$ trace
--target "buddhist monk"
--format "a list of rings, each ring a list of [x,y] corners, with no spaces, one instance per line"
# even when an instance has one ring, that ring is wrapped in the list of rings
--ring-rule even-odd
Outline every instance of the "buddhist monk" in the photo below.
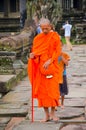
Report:
[[[58,78],[59,74],[59,67],[57,63],[57,60],[60,55],[61,51],[60,37],[59,36],[56,32],[52,31],[51,30],[51,25],[49,20],[45,18],[43,18],[40,20],[40,24],[42,31],[43,32],[39,34],[34,38],[33,42],[32,51],[29,56],[28,65],[28,75],[32,85],[33,89],[32,88],[33,94],[33,98],[37,98],[38,102],[38,107],[43,107],[44,109],[45,115],[45,119],[41,121],[47,122],[48,120],[58,121],[59,118],[55,115],[55,106],[58,106],[59,104],[59,99],[60,95],[59,86]],[[49,109],[50,108],[52,109]]]

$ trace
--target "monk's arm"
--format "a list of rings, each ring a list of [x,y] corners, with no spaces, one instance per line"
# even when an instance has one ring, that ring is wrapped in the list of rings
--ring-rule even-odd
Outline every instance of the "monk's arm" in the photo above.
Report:
[[[61,44],[60,39],[58,39],[55,50],[53,54],[51,59],[51,63],[60,56],[61,52]]]
[[[58,42],[57,41],[56,46],[53,54],[51,58],[44,63],[44,64],[43,66],[46,70],[50,64],[55,60],[58,59],[59,55],[60,57],[61,51],[61,44],[59,39]]]

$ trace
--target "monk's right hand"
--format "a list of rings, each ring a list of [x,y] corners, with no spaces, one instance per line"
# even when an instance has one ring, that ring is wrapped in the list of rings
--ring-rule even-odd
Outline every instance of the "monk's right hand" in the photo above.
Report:
[[[29,56],[31,59],[34,59],[35,56],[34,53],[30,53]]]
[[[48,68],[51,63],[51,59],[47,60],[43,65],[43,67],[46,69],[48,69]]]

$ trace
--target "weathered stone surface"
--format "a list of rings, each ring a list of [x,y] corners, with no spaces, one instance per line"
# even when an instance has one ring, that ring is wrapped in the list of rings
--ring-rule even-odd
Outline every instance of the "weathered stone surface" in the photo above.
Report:
[[[25,117],[28,113],[28,108],[24,108],[16,109],[18,108],[14,109],[0,109],[0,116],[3,117]]]
[[[5,118],[7,117],[4,118],[3,116],[1,119],[0,117],[0,130],[5,130],[6,125],[10,120],[10,118],[9,117]]]
[[[23,117],[16,117],[12,118],[5,128],[5,130],[13,130],[13,127],[17,125],[21,122],[25,120]]]
[[[82,116],[84,113],[84,108],[72,107],[66,107],[63,109],[62,109],[58,107],[58,111],[57,109],[56,114],[60,119],[65,119],[63,120],[69,119],[67,120],[71,119],[75,119],[74,118]],[[34,121],[38,121],[42,120],[45,115],[44,116],[44,112],[43,109],[39,108],[35,106],[34,109]],[[28,115],[31,121],[32,116],[31,118],[31,113],[32,112],[28,113]]]
[[[54,122],[50,123],[43,123],[35,122],[31,123],[30,121],[25,121],[23,122],[19,125],[14,127],[13,130],[35,130],[33,129],[42,130],[59,130],[61,126],[61,124],[55,124]]]
[[[86,124],[86,119],[85,121],[83,117],[78,117],[80,118],[76,118],[69,120],[59,120],[58,123],[71,124],[83,124],[81,123]]]
[[[0,92],[5,93],[11,90],[13,86],[14,86],[27,75],[27,69],[25,65],[24,68],[25,69],[20,69],[16,71],[18,72],[14,75],[0,75]]]
[[[0,92],[4,93],[8,91],[10,88],[10,83],[11,83],[16,79],[16,75],[0,75]]]
[[[17,107],[17,109],[21,108],[22,104],[23,103],[17,103],[19,102],[15,103],[17,102],[11,103],[7,102],[9,103],[5,102],[2,102],[4,103],[0,103],[0,109],[16,109]]]
[[[30,38],[32,34],[33,33],[31,29],[29,29],[29,32],[20,33],[20,34],[8,37],[3,37],[5,38],[0,39],[0,49],[1,47],[4,51],[4,47],[6,52],[7,49],[7,51],[11,50],[9,51],[14,51],[20,48],[20,53],[22,51],[21,48],[27,45],[29,48],[29,43],[31,39]],[[33,29],[33,31],[34,31],[34,30]]]
[[[32,89],[27,87],[28,86],[20,86],[22,87],[18,86],[15,88],[17,89],[13,88],[12,91],[14,90],[16,92],[24,91],[28,91],[28,92]]]
[[[66,106],[70,106],[73,107],[71,106],[78,107],[83,107],[84,109],[85,105],[85,101],[86,101],[84,98],[68,98],[70,99],[65,99],[64,104]]]
[[[86,101],[85,103],[85,120],[86,118]]]
[[[57,109],[59,110],[56,112],[58,114],[56,115],[62,119],[69,119],[73,118],[78,117],[84,114],[84,108],[80,108],[70,107],[66,107],[63,109],[59,108],[61,109]]]
[[[0,124],[7,124],[10,120],[12,118],[9,117],[5,118],[7,117],[4,118],[3,116],[1,119],[0,117]],[[1,130],[1,129],[0,128],[0,130]]]
[[[15,75],[0,75],[0,82],[8,82],[10,79],[15,77]]]
[[[5,125],[1,125],[0,128],[0,130],[5,130],[6,125],[5,127]]]
[[[82,98],[86,97],[86,88],[84,86],[82,90],[82,86],[75,87],[71,87],[70,85],[69,90],[69,94],[66,96],[68,97],[72,98],[70,97],[74,98],[78,98],[78,97]]]
[[[86,124],[81,124],[75,125],[77,124],[71,125],[72,124],[65,126],[60,130],[86,130]]]
[[[21,83],[19,87],[18,84],[14,89],[5,95],[0,101],[0,116],[3,117],[9,117],[7,116],[14,117],[18,116],[22,117],[20,116],[24,117],[28,114],[29,106],[29,102],[31,94],[30,95],[31,88],[29,92],[29,88],[27,82],[25,86],[24,87],[25,81],[22,81],[22,86]]]
[[[20,60],[15,60],[13,64],[13,68],[16,69],[20,69],[24,68],[24,63]]]
[[[15,101],[20,102],[18,101],[23,102],[24,102],[28,100],[29,100],[30,97],[29,96],[28,91],[24,91],[26,92],[10,92],[6,95],[4,96],[3,101],[6,102],[17,102]]]

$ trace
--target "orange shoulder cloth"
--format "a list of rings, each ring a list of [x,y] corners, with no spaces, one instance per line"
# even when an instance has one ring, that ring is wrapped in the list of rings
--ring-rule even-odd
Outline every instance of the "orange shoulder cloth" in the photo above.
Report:
[[[58,39],[58,35],[59,36],[56,32],[51,32],[47,34],[42,33],[38,35],[34,38],[33,44],[33,48],[32,51],[33,51],[35,55],[40,55],[46,53],[47,50],[49,46],[50,41],[51,43],[51,38],[54,37],[54,39]]]

